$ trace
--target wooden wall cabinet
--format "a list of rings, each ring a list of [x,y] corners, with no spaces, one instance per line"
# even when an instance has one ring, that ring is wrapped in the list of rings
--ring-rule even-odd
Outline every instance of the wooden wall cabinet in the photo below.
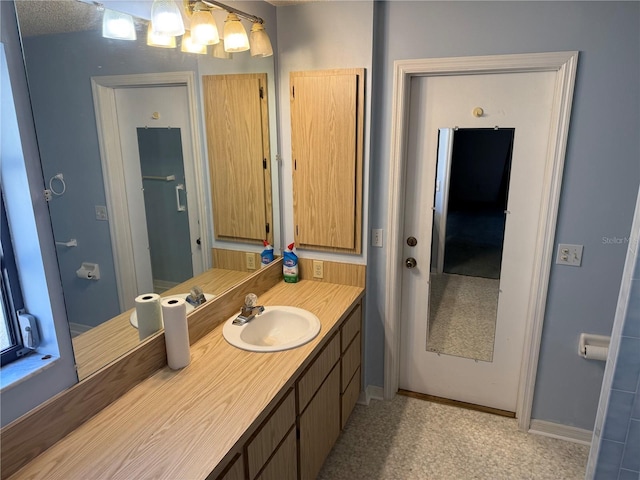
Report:
[[[342,69],[338,70],[290,72],[291,130],[292,140],[294,221],[295,225],[294,239],[298,248],[360,254],[362,247],[362,179],[364,136],[364,69]]]
[[[265,239],[273,243],[273,224],[267,86],[267,74],[235,74],[231,75],[207,75],[202,77],[206,130],[214,231],[216,239],[257,243]]]

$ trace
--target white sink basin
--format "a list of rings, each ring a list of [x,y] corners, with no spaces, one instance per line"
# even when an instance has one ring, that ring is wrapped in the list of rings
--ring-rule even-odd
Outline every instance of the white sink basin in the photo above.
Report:
[[[310,341],[317,336],[320,331],[321,325],[317,316],[306,310],[295,307],[283,306],[267,306],[262,314],[256,316],[250,321],[243,325],[233,325],[233,321],[237,315],[229,319],[223,327],[223,335],[228,343],[240,349],[257,352],[270,352],[288,350],[302,345]]]

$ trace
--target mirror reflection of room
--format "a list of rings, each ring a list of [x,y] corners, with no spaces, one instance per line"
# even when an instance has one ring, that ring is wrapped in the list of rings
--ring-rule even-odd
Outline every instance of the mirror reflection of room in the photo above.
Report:
[[[434,352],[491,362],[493,357],[499,293],[500,275],[506,216],[514,130],[509,128],[483,129],[456,129],[439,129],[439,137],[431,252],[429,315],[427,349]]]
[[[279,216],[271,211],[279,194],[277,185],[271,186],[271,147],[277,136],[268,127],[275,124],[274,57],[249,51],[222,54],[212,44],[197,53],[183,50],[195,2],[183,2],[186,36],[168,49],[148,42],[151,2],[104,2],[104,6],[73,0],[17,0],[16,7],[45,184],[53,191],[49,207],[68,318],[80,380],[139,344],[138,331],[132,324],[135,297],[148,293],[188,295],[192,287],[199,286],[209,295],[218,296],[259,269],[263,238],[279,249]],[[202,91],[202,77],[224,77],[238,80],[259,75],[263,80],[255,95],[259,105],[258,122],[242,122],[246,133],[262,140],[256,162],[264,193],[257,209],[249,201],[237,202],[233,221],[251,222],[253,211],[259,212],[263,234],[249,241],[219,237],[216,227],[228,213],[212,207],[213,189],[211,178],[241,179],[247,169],[230,174],[209,156],[211,138],[204,113],[208,93]],[[130,16],[135,34],[129,39],[104,36],[103,18],[117,9]],[[270,6],[237,3],[265,22],[267,31],[276,22]],[[99,279],[76,274],[81,265],[99,268]],[[210,11],[222,33],[227,12],[221,8]],[[235,120],[242,121],[242,105],[218,99],[227,106],[226,113],[237,111]],[[225,167],[248,162],[237,153]],[[233,138],[224,129],[225,140],[236,146],[246,141]],[[246,31],[251,30],[251,20],[241,19]],[[237,189],[251,196],[254,190]]]

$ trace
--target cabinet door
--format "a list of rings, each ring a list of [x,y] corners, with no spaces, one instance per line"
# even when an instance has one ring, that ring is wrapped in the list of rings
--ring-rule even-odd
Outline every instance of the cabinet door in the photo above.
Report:
[[[239,74],[235,75],[213,75],[203,76],[203,89],[214,230],[216,239],[257,242],[267,239],[272,243],[272,214],[268,116],[266,92],[266,74]]]
[[[363,143],[364,87],[364,69],[352,69],[309,72],[294,72],[290,73],[294,212],[296,246],[304,248],[353,253],[361,253],[362,149]]]
[[[341,429],[340,408],[341,399],[340,392],[340,369],[338,363],[327,378],[309,404],[307,408],[299,417],[299,425],[300,435],[299,444],[300,460],[299,467],[301,480],[308,480],[315,479],[338,437]]]

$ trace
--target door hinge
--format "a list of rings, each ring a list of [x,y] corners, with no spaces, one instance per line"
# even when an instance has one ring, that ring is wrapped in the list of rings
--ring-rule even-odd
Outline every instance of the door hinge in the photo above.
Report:
[[[294,159],[294,170],[297,170],[297,161],[298,160]]]
[[[259,90],[259,96],[262,100],[264,97],[264,91],[263,87],[260,87]]]
[[[44,197],[46,202],[50,202],[52,198],[52,194],[51,190],[47,189],[45,189],[43,193],[44,193]]]
[[[268,223],[266,223],[266,232],[267,234],[270,233],[270,224]]]
[[[263,169],[267,169],[267,162],[266,158],[263,158]]]
[[[295,86],[292,86],[292,97],[295,98]]]
[[[296,227],[296,235],[299,235],[299,228],[297,224]]]

